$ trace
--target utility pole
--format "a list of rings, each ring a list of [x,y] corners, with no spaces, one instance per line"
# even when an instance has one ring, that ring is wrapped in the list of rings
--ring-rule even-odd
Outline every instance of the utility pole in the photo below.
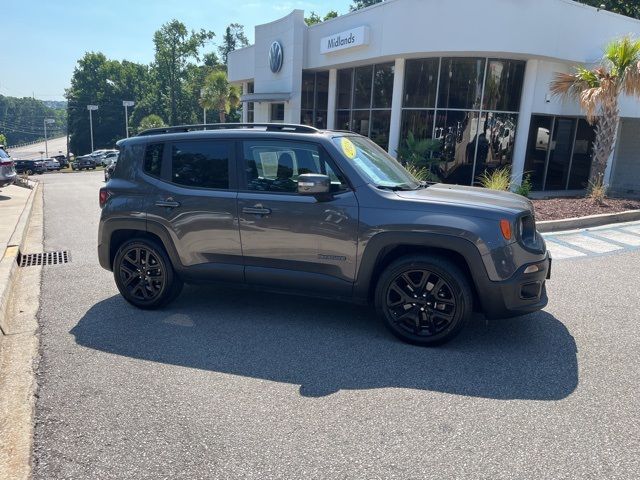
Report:
[[[87,105],[87,110],[89,111],[90,125],[91,145],[91,152],[95,151],[94,150],[93,128],[92,123],[92,111],[97,110],[98,110],[98,106],[96,105]]]
[[[48,148],[47,129],[47,124],[51,124],[55,123],[55,120],[50,118],[45,118],[44,121],[44,126],[45,146],[45,152],[46,158],[49,158],[48,153]]]
[[[206,107],[203,107],[203,124],[207,125],[206,124],[207,122],[206,117],[206,111],[207,113]],[[205,90],[203,87],[200,92],[201,96],[201,99],[204,95]]]
[[[134,106],[136,102],[130,101],[123,101],[122,103],[124,107],[125,111],[125,118],[126,138],[130,137],[129,136],[128,117],[128,107]]]

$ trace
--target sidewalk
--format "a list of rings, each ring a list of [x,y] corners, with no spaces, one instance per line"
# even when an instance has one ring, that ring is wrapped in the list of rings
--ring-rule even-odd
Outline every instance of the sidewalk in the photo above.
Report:
[[[32,190],[15,186],[4,187],[0,191],[0,335],[5,334],[5,318],[7,306],[17,265],[16,259],[25,235],[28,224],[35,193],[39,185]]]

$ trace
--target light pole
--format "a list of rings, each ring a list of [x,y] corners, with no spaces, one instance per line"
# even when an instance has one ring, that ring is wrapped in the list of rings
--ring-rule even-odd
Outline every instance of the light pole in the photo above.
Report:
[[[44,121],[44,125],[45,145],[46,158],[50,158],[48,156],[48,148],[47,129],[47,124],[51,124],[55,123],[55,120],[50,118],[45,118]]]
[[[91,146],[91,152],[95,151],[94,150],[93,130],[92,123],[92,111],[97,110],[98,110],[98,106],[96,105],[87,105],[87,110],[89,111],[90,123]]]
[[[129,133],[128,128],[129,130],[128,123],[128,107],[134,106],[136,102],[132,101],[123,101],[122,103],[124,107],[125,111],[125,121],[126,135],[127,139],[129,137]]]
[[[203,124],[207,125],[205,124],[207,123],[206,116],[206,107],[203,106]],[[202,88],[200,93],[201,95],[201,99],[204,95],[205,89],[203,88]]]

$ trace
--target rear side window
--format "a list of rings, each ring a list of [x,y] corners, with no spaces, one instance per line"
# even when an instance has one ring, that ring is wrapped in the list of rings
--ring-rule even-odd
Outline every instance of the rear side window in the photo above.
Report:
[[[0,158],[2,158],[6,159],[10,158],[8,154],[6,153],[4,149],[0,148]]]
[[[218,141],[190,141],[178,142],[171,144],[171,154],[172,158],[171,179],[172,183],[182,186],[215,189],[229,189],[229,162],[232,143],[228,141],[222,140]]]
[[[157,177],[161,177],[162,157],[163,159],[164,144],[151,144],[146,147],[144,162],[144,172],[150,175]]]

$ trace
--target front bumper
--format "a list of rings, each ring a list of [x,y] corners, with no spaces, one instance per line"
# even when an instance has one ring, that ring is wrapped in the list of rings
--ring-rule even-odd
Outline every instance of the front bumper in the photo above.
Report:
[[[501,318],[517,316],[537,311],[545,307],[548,302],[546,287],[546,280],[550,277],[551,257],[547,251],[542,259],[528,264],[522,265],[510,279],[502,281],[488,281],[479,288],[480,301],[485,315],[489,318]],[[525,273],[528,267],[537,266],[538,270],[532,273]]]

